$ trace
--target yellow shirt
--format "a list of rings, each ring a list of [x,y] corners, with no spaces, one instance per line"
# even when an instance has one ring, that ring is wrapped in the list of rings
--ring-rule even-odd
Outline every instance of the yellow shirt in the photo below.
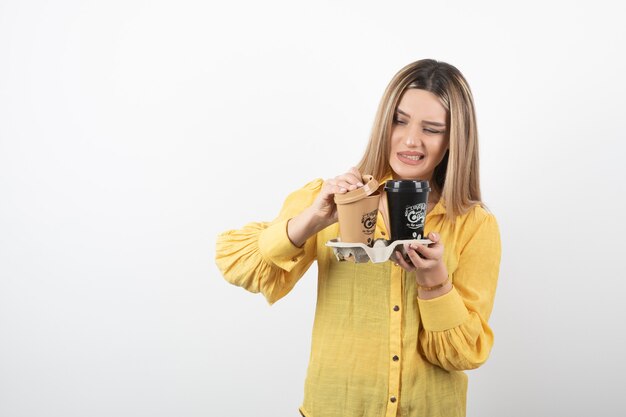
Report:
[[[216,263],[228,282],[254,292],[261,292],[271,305],[287,294],[316,259],[318,263],[318,290],[310,359],[305,385],[304,400],[300,410],[305,417],[328,417],[465,416],[467,380],[464,370],[476,368],[487,359],[493,343],[493,334],[487,323],[493,305],[501,254],[499,229],[494,216],[479,206],[473,207],[452,225],[444,219],[445,209],[440,201],[426,216],[424,232],[437,231],[444,246],[444,262],[454,286],[449,293],[431,300],[418,299],[414,274],[409,274],[391,262],[377,264],[367,263],[339,262],[325,242],[338,237],[338,224],[332,225],[312,237],[300,248],[293,245],[286,234],[287,221],[309,206],[320,191],[323,180],[314,180],[289,196],[275,221],[251,223],[239,230],[227,231],[217,238]],[[389,238],[382,216],[379,212],[374,238]]]

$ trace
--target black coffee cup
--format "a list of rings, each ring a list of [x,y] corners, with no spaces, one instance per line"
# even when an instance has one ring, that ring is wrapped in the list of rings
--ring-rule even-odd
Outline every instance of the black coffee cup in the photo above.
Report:
[[[412,180],[388,180],[385,184],[386,198],[387,198],[391,240],[394,241],[399,240],[420,239],[424,238],[424,231],[425,219],[427,211],[428,195],[430,189],[428,181]]]

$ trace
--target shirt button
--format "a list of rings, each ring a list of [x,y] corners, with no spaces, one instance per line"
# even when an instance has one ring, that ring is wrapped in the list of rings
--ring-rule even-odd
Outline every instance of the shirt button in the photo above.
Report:
[[[393,308],[393,310],[397,312],[398,310],[399,312],[399,308],[400,309],[398,305],[395,305]]]
[[[381,231],[381,235],[384,236],[387,234],[383,231]]]
[[[390,398],[390,402],[395,403],[397,400],[398,399],[394,396],[391,396]]]
[[[394,360],[392,361],[398,361],[399,359],[400,358],[396,355],[394,355],[392,359]]]
[[[296,257],[294,257],[290,260],[293,262],[297,262],[298,260],[298,258]]]

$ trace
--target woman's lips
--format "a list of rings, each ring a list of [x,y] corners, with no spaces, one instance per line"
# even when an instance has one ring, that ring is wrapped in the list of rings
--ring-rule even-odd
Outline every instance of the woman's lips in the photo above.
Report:
[[[416,152],[400,152],[402,153],[397,153],[397,156],[400,161],[408,165],[417,165],[421,164],[425,157],[423,154]]]

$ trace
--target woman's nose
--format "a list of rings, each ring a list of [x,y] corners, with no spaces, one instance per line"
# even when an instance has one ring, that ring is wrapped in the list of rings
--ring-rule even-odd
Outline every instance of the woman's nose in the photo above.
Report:
[[[405,142],[407,146],[413,147],[418,146],[421,144],[421,140],[419,130],[415,129],[410,129],[408,130]]]

